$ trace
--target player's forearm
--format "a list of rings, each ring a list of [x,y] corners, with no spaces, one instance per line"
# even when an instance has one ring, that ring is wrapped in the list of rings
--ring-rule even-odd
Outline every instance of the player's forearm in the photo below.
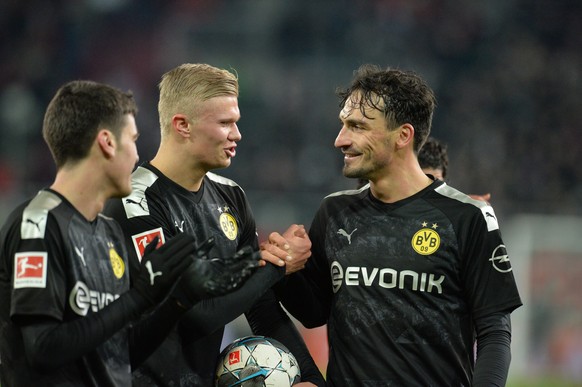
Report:
[[[180,324],[186,327],[185,332],[188,332],[189,337],[184,337],[186,342],[193,342],[201,337],[206,336],[219,329],[239,316],[252,307],[253,304],[269,289],[284,276],[284,268],[277,267],[269,263],[267,266],[259,268],[246,282],[240,289],[226,295],[202,301],[192,307],[181,319]]]
[[[155,311],[132,326],[130,330],[129,342],[131,363],[132,369],[135,369],[153,353],[163,341],[181,317],[188,311],[182,307],[171,297],[155,309]]]
[[[40,370],[51,370],[72,362],[91,351],[122,329],[146,310],[147,304],[143,298],[134,291],[129,291],[98,312],[69,322],[64,323],[53,320],[33,321],[33,317],[25,319],[22,328],[23,339],[27,358],[32,366]]]
[[[329,314],[329,303],[325,301],[322,295],[325,290],[314,286],[300,271],[287,276],[274,287],[275,292],[278,298],[290,314],[299,321],[307,328],[314,328],[326,324]],[[318,292],[314,291],[316,288]]]
[[[268,292],[260,299],[246,315],[253,334],[260,335],[273,338],[282,343],[290,350],[298,362],[302,374],[301,381],[306,382],[311,382],[319,386],[325,386],[325,381],[322,375],[310,354],[304,342],[302,337],[293,322],[279,304],[273,292]]]
[[[477,357],[472,385],[475,387],[484,386],[497,386],[504,387],[506,383],[511,357],[510,345],[511,341],[511,330],[509,314],[499,313],[485,318],[478,322],[477,327],[478,336],[477,341]]]

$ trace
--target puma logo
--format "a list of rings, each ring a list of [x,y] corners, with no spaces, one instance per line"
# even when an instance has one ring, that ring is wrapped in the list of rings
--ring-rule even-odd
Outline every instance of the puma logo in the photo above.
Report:
[[[81,260],[84,266],[86,266],[86,263],[84,257],[84,248],[83,246],[80,250],[77,246],[74,247],[75,251],[75,252]]]
[[[162,276],[162,272],[161,271],[153,272],[151,261],[147,261],[145,264],[145,266],[149,273],[150,277],[150,285],[153,286],[155,277],[160,276]]]
[[[337,232],[337,234],[341,235],[347,238],[348,242],[348,244],[351,244],[351,237],[353,233],[357,230],[357,228],[352,231],[352,232],[348,234],[344,229],[339,229]]]
[[[142,208],[145,212],[146,210],[146,209],[143,204],[143,202],[145,198],[141,198],[139,202],[137,202],[129,198],[126,198],[126,203],[131,204],[135,204]]]
[[[27,218],[26,221],[26,223],[29,223],[34,225],[40,232],[40,227],[39,225],[43,218],[40,219],[36,222],[29,218]]]

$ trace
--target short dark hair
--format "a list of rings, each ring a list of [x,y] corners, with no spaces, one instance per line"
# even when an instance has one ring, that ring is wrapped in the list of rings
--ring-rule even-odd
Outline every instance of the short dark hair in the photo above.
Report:
[[[48,106],[44,118],[42,133],[44,138],[50,149],[58,169],[68,163],[75,163],[87,156],[98,130],[103,127],[110,129],[117,138],[125,122],[125,116],[128,114],[137,115],[136,103],[131,92],[123,92],[111,86],[91,81],[77,80],[68,83],[60,87]]]
[[[354,77],[350,86],[344,90],[338,90],[337,93],[340,98],[340,108],[344,108],[347,101],[354,93],[361,93],[360,111],[365,115],[365,107],[369,106],[383,112],[389,126],[388,129],[392,129],[409,122],[415,129],[413,150],[418,151],[430,133],[433,114],[436,104],[436,99],[432,90],[420,76],[411,71],[404,71],[396,69],[383,69],[375,65],[365,64],[354,72]]]
[[[421,168],[425,168],[438,169],[442,170],[442,176],[444,180],[446,178],[449,162],[447,149],[447,145],[430,136],[418,152],[418,160]]]

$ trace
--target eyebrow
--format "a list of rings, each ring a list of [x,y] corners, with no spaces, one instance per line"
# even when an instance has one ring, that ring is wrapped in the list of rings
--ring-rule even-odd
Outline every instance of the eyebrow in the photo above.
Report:
[[[368,126],[368,122],[366,120],[356,119],[348,117],[344,119],[341,118],[341,115],[339,120],[346,124],[351,125],[357,125],[364,126]]]

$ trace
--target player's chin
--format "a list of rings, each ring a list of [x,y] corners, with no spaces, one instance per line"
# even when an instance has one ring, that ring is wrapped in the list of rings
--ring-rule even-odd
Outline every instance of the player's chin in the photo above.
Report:
[[[360,169],[352,167],[346,164],[345,164],[342,171],[344,176],[350,178],[363,178],[362,173]]]
[[[120,186],[116,187],[117,188],[110,197],[117,198],[122,198],[130,195],[132,191],[132,187],[130,182],[127,183]]]
[[[215,167],[216,169],[220,169],[229,167],[230,166],[232,162],[232,158],[231,157],[227,157],[220,160]]]

